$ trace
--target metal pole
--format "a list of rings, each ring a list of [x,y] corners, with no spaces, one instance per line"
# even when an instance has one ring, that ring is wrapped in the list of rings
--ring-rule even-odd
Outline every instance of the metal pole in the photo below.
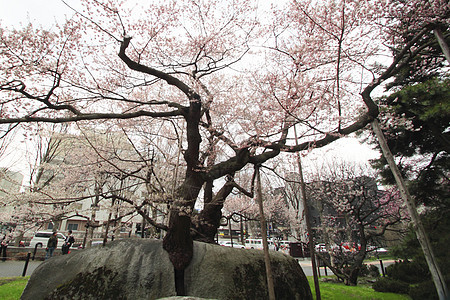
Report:
[[[34,261],[35,260],[35,256],[37,251],[37,248],[38,244],[36,244],[34,248],[32,260]]]
[[[380,260],[380,265],[382,273],[382,276],[385,277],[385,272],[382,260]]]
[[[234,247],[233,244],[232,228],[231,223],[232,219],[231,216],[228,220],[229,228],[229,232],[231,244],[232,249]]]
[[[29,251],[27,254],[26,262],[25,260],[25,265],[23,271],[22,276],[23,278],[26,274],[26,273],[28,266],[31,254]]]

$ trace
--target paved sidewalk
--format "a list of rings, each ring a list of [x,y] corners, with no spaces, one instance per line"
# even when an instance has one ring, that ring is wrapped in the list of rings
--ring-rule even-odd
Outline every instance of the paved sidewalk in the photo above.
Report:
[[[306,276],[313,276],[311,259],[306,258],[308,259],[299,259],[298,261],[304,272]],[[367,262],[365,263],[369,265],[373,265],[377,266],[380,271],[380,275],[382,273],[381,270],[380,260],[378,260],[374,261]],[[395,262],[395,260],[382,260],[383,262],[383,267],[385,268]],[[325,269],[324,267],[320,267],[320,275],[323,276],[325,275]],[[332,271],[328,268],[326,273],[329,275],[333,275]]]
[[[9,277],[22,276],[24,269],[25,265],[25,261],[12,261],[8,260],[4,262],[0,260],[0,277]],[[32,274],[32,272],[44,261],[31,261],[30,259],[25,275],[28,276]]]
[[[4,262],[0,260],[0,277],[7,277],[22,276],[25,264],[25,261],[12,261],[8,260]],[[312,276],[312,265],[310,259],[299,259],[298,262],[302,268],[306,276]],[[30,261],[27,268],[26,275],[31,275],[33,272],[43,261]],[[381,274],[381,269],[379,260],[375,261],[368,262],[366,264],[375,265],[379,268]],[[383,260],[383,267],[387,267],[389,265],[394,263],[394,260]],[[321,276],[325,275],[324,267],[320,267]],[[330,275],[332,274],[331,270],[327,269],[327,274]]]

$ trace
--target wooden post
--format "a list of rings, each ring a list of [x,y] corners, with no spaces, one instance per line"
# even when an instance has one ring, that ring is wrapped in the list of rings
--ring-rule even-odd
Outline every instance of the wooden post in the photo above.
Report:
[[[261,180],[260,175],[259,166],[257,166],[255,172],[256,170],[257,188],[257,201],[259,206],[260,222],[263,245],[264,254],[266,270],[267,282],[268,286],[269,298],[271,300],[275,300],[275,296],[274,287],[271,268],[269,253],[268,244],[267,240],[266,223],[264,215],[262,197]]]
[[[421,246],[431,274],[439,296],[440,300],[448,299],[450,295],[449,295],[444,276],[442,274],[438,265],[428,237],[417,212],[417,209],[414,201],[409,193],[407,186],[396,164],[377,119],[375,119],[371,124],[376,135],[384,156],[386,159],[392,172],[398,187],[401,196],[407,208],[412,221],[417,238]]]
[[[319,271],[316,265],[316,260],[314,242],[312,231],[310,218],[309,211],[307,204],[306,185],[304,181],[301,160],[300,155],[297,151],[297,160],[299,171],[300,183],[301,197],[302,195],[303,210],[307,229],[309,241],[310,256],[312,265],[313,276],[314,284],[315,288],[316,300],[321,300],[320,288],[318,279],[320,275],[320,268]],[[298,145],[298,139],[296,129],[294,125],[294,131],[296,144]]]
[[[438,28],[437,28],[433,30],[433,31],[435,35],[447,61],[450,63],[450,50],[440,29]]]

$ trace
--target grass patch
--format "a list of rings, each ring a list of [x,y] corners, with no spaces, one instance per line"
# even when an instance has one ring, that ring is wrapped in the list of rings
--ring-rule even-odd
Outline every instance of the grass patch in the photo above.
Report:
[[[376,300],[410,300],[411,298],[407,295],[403,295],[392,293],[383,293],[374,291],[369,284],[358,284],[358,286],[347,286],[342,283],[326,282],[321,282],[319,278],[319,282],[321,297],[324,300],[349,300],[353,299]],[[308,279],[314,299],[316,299],[315,294],[315,290],[314,286],[313,277],[309,275]]]
[[[369,262],[383,260],[398,260],[398,258],[388,254],[379,254],[377,258],[377,256],[370,256],[366,257],[365,262]]]
[[[0,278],[0,299],[5,300],[15,300],[20,299],[20,297],[29,279],[29,275],[25,277],[6,277]]]
[[[342,283],[324,282],[320,281],[319,285],[320,285],[321,296],[323,300],[351,300],[355,299],[372,300],[410,300],[410,296],[391,293],[383,293],[374,291],[369,284],[360,284],[356,287],[350,286],[346,286]],[[5,300],[18,300],[20,297],[29,279],[29,276],[25,277],[8,277],[0,278],[0,299]],[[312,292],[314,300],[315,298],[315,292],[313,279],[311,275],[308,279]],[[333,278],[333,276],[328,276],[329,278]]]

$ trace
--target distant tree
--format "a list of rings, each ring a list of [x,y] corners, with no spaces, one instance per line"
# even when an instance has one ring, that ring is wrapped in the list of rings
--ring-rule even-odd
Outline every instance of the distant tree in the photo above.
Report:
[[[263,185],[264,185],[263,192],[263,204],[265,220],[267,224],[273,224],[274,228],[282,226],[289,226],[290,219],[289,216],[289,210],[283,194],[279,192],[269,184],[271,178],[265,178]],[[234,195],[230,195],[228,200],[224,203],[223,212],[224,215],[228,215],[235,214],[243,217],[247,220],[254,221],[256,232],[261,230],[259,222],[259,213],[258,204],[255,199],[254,190],[247,191],[242,191],[242,190]]]
[[[393,190],[379,190],[375,179],[376,173],[368,164],[354,164],[346,162],[333,161],[332,163],[324,162],[314,170],[307,173],[306,194],[313,236],[315,243],[325,243],[328,255],[318,251],[317,254],[342,281],[349,285],[356,285],[359,274],[367,254],[373,250],[372,246],[380,244],[386,231],[395,226],[401,225],[406,229],[406,225],[409,221],[407,212],[397,191]],[[288,177],[286,194],[287,198],[299,191],[299,184],[295,184],[296,176],[292,174]],[[294,218],[290,223],[305,223],[304,218],[300,212],[289,215]]]

